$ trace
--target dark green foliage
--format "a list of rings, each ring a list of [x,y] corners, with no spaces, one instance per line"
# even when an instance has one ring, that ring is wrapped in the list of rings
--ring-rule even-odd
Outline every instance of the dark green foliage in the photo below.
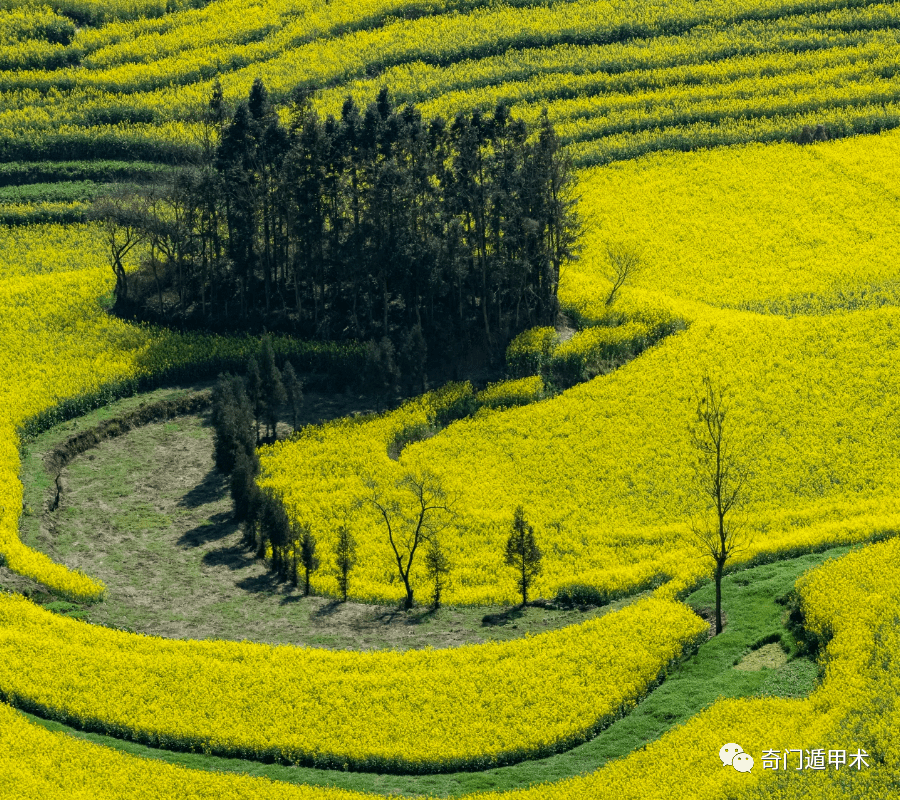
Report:
[[[302,526],[299,531],[299,535],[295,542],[295,548],[299,548],[299,560],[305,572],[304,596],[310,595],[310,587],[311,573],[317,570],[320,564],[316,551],[317,542],[311,531],[307,527]]]
[[[283,373],[283,384],[287,398],[287,402],[292,414],[292,427],[296,432],[298,425],[298,419],[303,403],[303,383],[298,379],[292,364],[289,360],[285,365]]]
[[[213,401],[211,413],[211,420],[214,431],[214,460],[217,469],[226,474],[230,473],[234,466],[235,459],[234,438],[234,411],[235,399],[230,375],[220,375],[213,393]]]
[[[428,541],[424,560],[426,571],[432,586],[431,607],[435,610],[440,609],[442,592],[447,584],[447,579],[451,568],[449,560],[446,555],[437,538],[433,538]]]
[[[207,209],[187,224],[179,277],[170,278],[186,296],[184,308],[169,309],[167,321],[216,328],[264,326],[329,340],[391,341],[399,346],[401,366],[415,386],[424,383],[426,357],[460,353],[460,344],[496,351],[516,332],[534,324],[554,324],[557,312],[556,293],[561,263],[574,256],[578,225],[572,198],[573,174],[546,114],[534,132],[500,105],[492,113],[424,121],[416,107],[396,107],[385,88],[365,110],[348,98],[338,118],[319,119],[304,94],[299,92],[289,128],[282,127],[261,81],[255,81],[248,98],[227,118],[222,100],[214,93],[207,118],[223,120],[219,143],[198,170],[208,177],[202,192],[185,195],[185,206]],[[379,381],[391,383],[391,370],[382,369]]]
[[[260,424],[264,409],[264,403],[263,382],[257,361],[253,356],[248,360],[247,367],[246,384],[248,397],[255,422],[256,440],[258,446],[260,442]]]
[[[811,144],[815,142],[828,141],[830,137],[826,128],[823,125],[819,124],[814,127],[808,126],[804,126],[800,133],[796,137],[797,144]]]
[[[253,419],[250,404],[244,389],[244,384],[240,376],[221,375],[213,393],[213,402],[211,418],[214,429],[214,457],[217,468],[224,473],[232,472],[239,452],[252,461],[255,457],[255,444],[253,436]]]
[[[522,596],[522,606],[527,603],[529,590],[533,584],[534,580],[541,570],[542,554],[536,542],[533,527],[525,520],[523,506],[518,506],[514,511],[513,529],[507,541],[505,551],[505,563],[516,570],[517,589]]]
[[[572,584],[559,589],[554,600],[561,605],[582,607],[591,606],[600,606],[608,604],[611,598],[607,592],[585,584]]]
[[[403,338],[400,353],[400,372],[409,382],[413,391],[427,391],[427,380],[426,371],[428,347],[421,326],[417,324],[412,327]]]
[[[335,556],[337,571],[337,578],[343,601],[346,602],[349,589],[349,579],[350,573],[356,564],[357,543],[347,526],[343,525],[338,529],[338,539],[336,547]]]
[[[258,520],[262,504],[262,497],[255,480],[258,470],[258,464],[241,451],[237,455],[230,479],[230,488],[234,509],[235,520],[245,523],[245,541],[252,543],[256,524]]]
[[[261,395],[263,416],[266,422],[266,436],[275,436],[279,412],[287,400],[287,393],[282,381],[282,376],[276,365],[275,356],[270,336],[263,336],[261,352]]]
[[[261,492],[262,502],[259,521],[260,532],[258,538],[258,557],[265,557],[267,545],[272,545],[272,564],[282,578],[288,577],[291,565],[288,556],[293,544],[293,533],[289,519],[280,498],[268,492]]]
[[[388,397],[396,388],[400,377],[400,370],[397,364],[394,347],[389,337],[384,337],[379,341],[370,341],[366,343],[367,369],[363,376],[363,385],[376,391],[384,398]]]

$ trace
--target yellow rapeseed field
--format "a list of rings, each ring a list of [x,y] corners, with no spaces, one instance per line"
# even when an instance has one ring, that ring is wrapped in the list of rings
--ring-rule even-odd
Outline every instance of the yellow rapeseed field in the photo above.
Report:
[[[0,693],[6,700],[49,717],[158,746],[337,768],[345,764],[364,770],[449,771],[467,766],[484,767],[570,747],[630,709],[688,644],[706,636],[708,625],[682,604],[652,597],[587,623],[508,642],[438,650],[364,653],[216,641],[173,641],[118,632],[55,616],[22,599],[0,594]]]
[[[349,524],[361,547],[350,590],[355,599],[393,601],[402,594],[379,518],[363,502],[367,480],[401,501],[400,477],[429,470],[438,476],[458,512],[441,534],[452,568],[446,603],[501,603],[516,599],[513,577],[501,558],[515,507],[522,504],[545,556],[535,594],[548,596],[574,582],[614,597],[657,586],[656,596],[582,626],[506,644],[412,653],[357,654],[215,642],[174,642],[101,629],[51,615],[19,598],[0,596],[0,696],[58,718],[157,744],[338,766],[417,769],[488,765],[569,746],[633,704],[702,628],[676,598],[711,571],[694,547],[688,524],[695,509],[687,429],[699,380],[709,371],[730,390],[730,420],[749,479],[745,519],[751,539],[738,564],[893,535],[900,524],[900,376],[896,368],[900,321],[896,257],[900,137],[894,133],[803,147],[784,143],[809,124],[843,135],[900,126],[897,4],[815,0],[575,0],[564,2],[221,0],[202,7],[193,0],[60,0],[53,9],[7,0],[0,7],[0,159],[144,158],[159,161],[186,159],[197,147],[201,113],[217,76],[232,103],[260,76],[280,103],[299,85],[327,87],[313,101],[320,112],[337,112],[348,92],[364,104],[385,84],[403,101],[423,101],[426,116],[509,103],[516,115],[533,120],[545,105],[578,166],[607,165],[580,172],[581,212],[588,225],[580,260],[565,266],[559,295],[565,312],[590,328],[561,343],[546,329],[522,340],[522,363],[554,358],[578,368],[675,321],[686,327],[620,370],[547,400],[540,377],[490,387],[475,398],[465,385],[451,386],[382,416],[315,427],[263,453],[264,481],[318,537],[324,566],[312,581],[316,592],[337,593],[329,559],[337,525]],[[897,764],[900,545],[890,540],[823,567],[798,584],[808,626],[828,641],[823,686],[807,700],[722,700],[645,748],[588,775],[515,793],[518,798],[798,798],[889,797]],[[100,307],[113,282],[95,226],[23,225],[0,229],[0,561],[73,600],[99,600],[105,587],[20,542],[19,431],[63,403],[96,397],[112,385],[154,378],[195,362],[244,357],[254,346],[246,340],[172,334],[114,321]],[[198,772],[130,757],[40,729],[0,703],[0,797],[276,797],[332,800],[362,795]],[[875,757],[870,771],[794,775],[723,770],[716,753],[726,739],[755,754],[771,747],[864,747]],[[642,271],[607,308],[606,245],[632,245],[642,252]],[[58,203],[4,208],[9,221],[75,218],[84,207]],[[482,410],[435,433],[441,414],[472,399]],[[644,153],[743,144],[700,154]],[[419,597],[426,586],[420,563],[412,576]]]
[[[895,750],[900,673],[897,657],[898,633],[891,621],[900,613],[900,544],[896,540],[866,548],[820,567],[797,583],[811,630],[834,637],[827,646],[826,673],[821,687],[807,700],[765,699],[722,700],[645,747],[592,773],[553,784],[543,784],[524,791],[478,794],[482,800],[588,800],[666,800],[674,795],[713,800],[725,796],[748,800],[774,797],[784,800],[887,797],[894,786],[898,757]],[[5,705],[0,705],[0,789],[5,796],[58,798],[103,796],[158,797],[176,792],[179,796],[237,798],[276,797],[303,800],[349,800],[369,796],[335,789],[278,785],[261,779],[201,772],[136,758],[39,728]],[[867,752],[869,768],[814,771],[762,769],[763,751],[817,748]],[[722,766],[717,752],[725,741],[736,741],[756,760],[752,774],[742,774]]]

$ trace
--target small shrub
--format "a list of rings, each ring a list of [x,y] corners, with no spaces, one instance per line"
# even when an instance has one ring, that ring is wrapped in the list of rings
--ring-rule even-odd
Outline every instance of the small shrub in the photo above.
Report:
[[[571,585],[560,588],[555,596],[555,600],[559,605],[572,607],[577,606],[603,606],[609,602],[608,594],[604,591],[592,586],[584,584],[571,584]]]

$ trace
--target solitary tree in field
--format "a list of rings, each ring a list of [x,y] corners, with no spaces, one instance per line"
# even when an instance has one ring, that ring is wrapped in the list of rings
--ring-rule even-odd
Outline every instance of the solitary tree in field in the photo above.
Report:
[[[443,589],[445,588],[450,570],[450,563],[438,538],[434,537],[426,544],[425,561],[426,570],[432,586],[432,592],[431,605],[434,610],[440,608]]]
[[[439,478],[428,470],[417,473],[408,473],[394,484],[394,491],[390,494],[379,488],[372,477],[364,481],[369,493],[365,501],[375,509],[383,520],[387,534],[406,593],[404,608],[409,611],[413,606],[414,598],[411,576],[415,556],[419,548],[436,537],[452,516],[452,500],[448,498],[441,485]]]
[[[346,603],[349,589],[349,579],[350,573],[356,564],[356,555],[357,545],[355,540],[347,526],[341,526],[338,531],[338,539],[336,547],[336,561],[338,586],[341,592],[343,601]]]
[[[606,306],[612,305],[618,292],[625,284],[630,282],[641,271],[642,265],[641,255],[637,248],[626,243],[618,242],[612,242],[605,245],[609,262],[609,266],[606,276],[612,285],[606,300]]]
[[[285,365],[282,378],[287,397],[287,401],[292,414],[292,426],[293,430],[297,430],[298,417],[303,404],[303,399],[302,383],[298,378],[292,364],[288,361]]]
[[[723,393],[707,375],[703,380],[703,390],[698,398],[694,423],[688,428],[697,457],[695,465],[696,487],[704,506],[702,518],[692,520],[692,530],[702,553],[711,558],[714,564],[716,603],[716,635],[722,632],[721,603],[721,580],[726,563],[734,554],[745,546],[744,527],[734,519],[734,513],[742,503],[745,485],[745,473],[735,457],[731,425],[726,425],[728,410]]]
[[[541,569],[542,554],[536,542],[533,527],[525,520],[523,506],[518,506],[514,511],[513,529],[506,543],[505,556],[506,564],[516,570],[518,591],[522,596],[522,606],[526,605],[528,598],[528,593]]]

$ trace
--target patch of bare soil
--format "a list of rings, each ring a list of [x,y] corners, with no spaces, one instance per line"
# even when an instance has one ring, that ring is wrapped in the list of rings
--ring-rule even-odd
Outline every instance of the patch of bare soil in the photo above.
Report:
[[[232,519],[226,478],[214,468],[212,457],[213,433],[205,414],[184,416],[131,429],[123,435],[99,442],[49,477],[42,522],[35,545],[69,567],[81,569],[107,584],[107,600],[86,608],[88,621],[165,637],[230,639],[356,649],[442,647],[509,638],[573,624],[613,609],[620,604],[587,611],[528,607],[515,614],[512,624],[493,625],[485,608],[416,609],[408,613],[397,608],[338,602],[322,597],[303,598],[301,592],[277,578],[265,564],[242,546],[240,530]],[[359,397],[308,394],[301,424],[370,410]],[[291,428],[281,424],[278,435],[286,435]]]
[[[777,669],[784,666],[788,663],[788,658],[780,644],[776,643],[769,643],[745,655],[734,668],[743,671],[758,671],[764,668]]]

